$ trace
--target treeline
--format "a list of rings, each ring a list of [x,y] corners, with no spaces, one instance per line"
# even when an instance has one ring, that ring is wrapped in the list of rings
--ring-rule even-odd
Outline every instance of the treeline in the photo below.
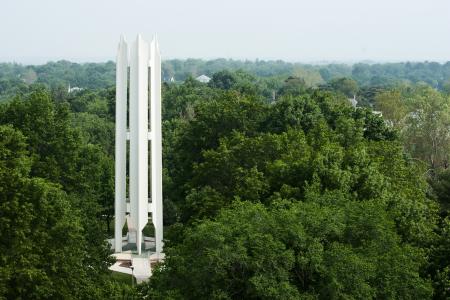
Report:
[[[108,113],[108,105],[113,99],[108,91],[80,96],[76,101],[38,86],[25,95],[19,95],[0,108],[0,261],[0,299],[109,299],[127,290],[127,286],[112,279],[108,268],[112,263],[110,246],[107,242],[108,234],[106,229],[113,211],[114,187],[113,133],[114,125]],[[82,99],[89,99],[89,105],[84,105]]]
[[[449,216],[450,174],[448,162],[450,152],[449,95],[427,84],[404,84],[365,88],[352,78],[336,77],[312,88],[301,76],[284,75],[276,82],[242,71],[223,70],[212,74],[208,85],[189,77],[182,83],[164,83],[163,88],[163,166],[165,245],[166,261],[155,269],[149,282],[133,288],[112,278],[107,268],[111,263],[106,238],[112,234],[114,177],[114,88],[89,89],[70,94],[64,89],[33,84],[0,105],[0,233],[1,239],[0,298],[99,299],[121,297],[160,299],[443,299],[450,297],[450,221]],[[383,116],[374,114],[369,107],[353,107],[347,99],[356,93],[361,100],[363,94]]]
[[[190,77],[196,77],[203,74],[210,76],[220,71],[226,70],[234,72],[239,70],[270,81],[272,85],[278,84],[289,76],[302,78],[308,86],[312,87],[327,83],[335,79],[345,77],[355,80],[360,87],[378,86],[382,87],[422,82],[426,83],[440,90],[450,90],[450,62],[443,64],[433,62],[369,64],[361,63],[350,65],[342,64],[312,65],[297,63],[290,63],[282,61],[266,61],[262,60],[248,61],[225,59],[206,60],[196,59],[179,60],[175,59],[162,62],[163,80],[169,82],[173,80],[180,83]],[[0,100],[5,99],[19,92],[25,91],[27,86],[32,83],[41,83],[52,88],[62,88],[66,89],[70,86],[88,89],[106,88],[114,85],[115,64],[111,62],[103,63],[89,63],[81,64],[64,61],[58,61],[36,66],[32,65],[28,66],[10,63],[0,63]]]

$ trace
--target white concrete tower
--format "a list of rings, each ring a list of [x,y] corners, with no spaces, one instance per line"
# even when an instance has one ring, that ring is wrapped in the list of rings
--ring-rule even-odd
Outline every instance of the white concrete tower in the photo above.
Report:
[[[150,212],[155,231],[156,251],[158,255],[162,252],[163,243],[162,186],[162,146],[161,123],[161,61],[158,44],[155,37],[150,45],[139,36],[131,48],[129,60],[128,47],[126,41],[121,37],[118,50],[116,74],[116,128],[115,171],[115,252],[122,252],[122,230],[126,219],[128,227],[127,243],[136,243],[138,254],[141,254],[141,246],[144,239],[142,231],[148,222]],[[126,197],[126,185],[127,139],[129,139],[129,206]],[[151,198],[149,198],[148,161],[149,139],[151,154]],[[127,101],[129,104],[129,135],[127,131]],[[151,126],[149,129],[149,99],[150,101],[150,122]],[[129,102],[127,98],[127,86],[129,86]],[[128,65],[130,66],[129,77],[128,83]]]

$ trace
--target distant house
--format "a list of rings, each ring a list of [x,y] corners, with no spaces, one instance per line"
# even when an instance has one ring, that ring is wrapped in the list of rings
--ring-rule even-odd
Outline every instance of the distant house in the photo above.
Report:
[[[75,87],[71,87],[69,83],[68,92],[69,93],[81,91],[83,90],[83,88]]]
[[[202,83],[208,83],[211,79],[211,78],[203,74],[203,75],[198,76],[196,79],[198,81]]]

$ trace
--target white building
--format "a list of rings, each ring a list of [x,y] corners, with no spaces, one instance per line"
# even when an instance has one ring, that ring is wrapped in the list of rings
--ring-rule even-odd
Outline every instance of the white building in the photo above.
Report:
[[[68,92],[69,93],[71,93],[81,91],[83,90],[83,88],[75,87],[71,87],[69,83]]]
[[[196,79],[198,81],[202,83],[208,83],[211,79],[211,78],[203,74],[203,75],[198,76]]]

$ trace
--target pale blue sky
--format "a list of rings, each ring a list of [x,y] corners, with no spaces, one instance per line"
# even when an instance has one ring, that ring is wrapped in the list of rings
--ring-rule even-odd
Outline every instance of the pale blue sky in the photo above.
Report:
[[[148,38],[157,32],[164,58],[198,58],[279,59],[302,62],[331,61],[351,62],[364,60],[387,61],[426,60],[445,61],[450,60],[450,0],[296,0],[191,0],[187,1],[151,0],[0,0],[0,61],[16,61],[26,63],[41,63],[47,60],[67,59],[77,61],[102,61],[114,58],[120,34],[124,33],[129,41],[139,32]]]

